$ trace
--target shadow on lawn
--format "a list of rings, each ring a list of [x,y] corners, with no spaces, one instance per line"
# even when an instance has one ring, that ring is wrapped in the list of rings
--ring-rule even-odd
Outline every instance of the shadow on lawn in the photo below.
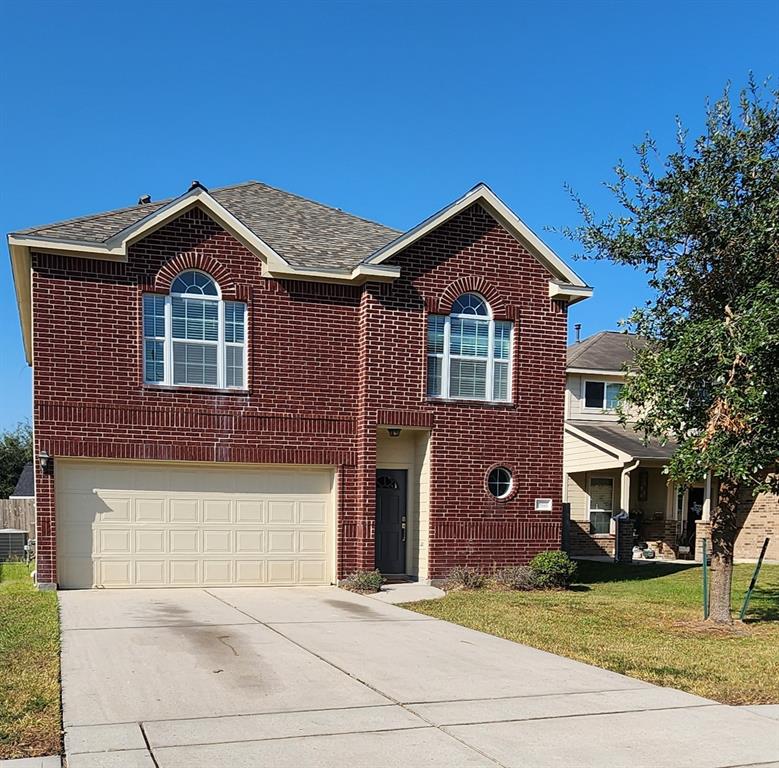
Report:
[[[765,621],[779,621],[779,589],[772,586],[764,587],[756,586],[752,594],[750,602],[745,619],[745,623],[753,623]],[[740,601],[736,607],[737,611],[742,606]]]
[[[685,564],[656,562],[636,563],[629,565],[579,560],[575,582],[580,585],[613,582],[618,581],[644,581],[662,577],[700,567],[698,563]]]

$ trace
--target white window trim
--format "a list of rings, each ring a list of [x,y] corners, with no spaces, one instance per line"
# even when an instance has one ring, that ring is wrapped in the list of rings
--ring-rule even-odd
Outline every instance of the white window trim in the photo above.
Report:
[[[615,495],[615,478],[607,475],[592,475],[588,478],[587,493],[587,519],[588,523],[592,524],[591,515],[592,511],[601,512],[609,512],[610,517],[614,515]],[[592,497],[591,493],[592,483],[593,480],[607,480],[611,482],[611,510],[592,510]],[[592,535],[607,535],[603,533],[596,533]]]
[[[620,381],[610,381],[595,379],[585,379],[583,382],[581,399],[582,403],[582,409],[587,412],[598,413],[604,412],[609,413],[613,413],[616,408],[607,407],[607,389],[609,385],[617,385],[622,386],[625,384]],[[587,384],[603,384],[603,398],[601,406],[587,406],[586,401],[586,394]]]
[[[183,293],[171,293],[164,295],[164,315],[165,337],[154,337],[143,335],[142,357],[144,385],[178,388],[198,388],[218,390],[245,391],[248,387],[248,329],[249,325],[248,306],[244,303],[244,343],[225,342],[225,304],[218,284],[214,281],[218,294],[213,296]],[[172,298],[183,298],[218,302],[218,337],[216,341],[174,339],[172,329]],[[217,384],[193,383],[173,383],[173,348],[174,340],[189,344],[217,347]],[[145,344],[147,340],[163,341],[163,381],[148,380],[146,376],[145,352]],[[243,379],[240,385],[226,385],[226,355],[225,350],[227,346],[236,347],[243,346]],[[145,295],[160,296],[160,294],[143,294]],[[144,309],[142,301],[141,311],[143,316]]]
[[[441,360],[441,390],[439,395],[427,394],[428,398],[438,400],[455,400],[504,404],[512,402],[513,394],[513,378],[512,374],[514,347],[514,322],[511,323],[508,360],[498,360],[508,367],[507,395],[505,399],[496,399],[491,396],[494,391],[494,367],[496,362],[494,353],[495,321],[488,303],[484,300],[489,313],[486,317],[470,314],[428,315],[427,324],[432,317],[444,317],[443,353],[427,353],[427,358],[437,358]],[[486,398],[456,396],[449,394],[450,377],[449,376],[451,359],[471,361],[486,361],[487,365],[485,391]],[[450,353],[451,325],[451,319],[474,320],[488,323],[488,351],[486,356],[472,356],[458,355]],[[426,346],[428,345],[426,325]]]

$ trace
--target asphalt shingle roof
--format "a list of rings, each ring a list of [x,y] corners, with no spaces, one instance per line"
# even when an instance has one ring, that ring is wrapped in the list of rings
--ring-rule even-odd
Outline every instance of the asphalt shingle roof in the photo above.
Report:
[[[212,190],[211,196],[291,264],[297,267],[312,267],[337,270],[352,269],[367,257],[399,236],[399,231],[342,211],[254,181]],[[24,230],[13,234],[87,242],[101,243],[172,201],[167,199]]]
[[[676,444],[671,442],[663,444],[656,440],[650,440],[647,445],[644,444],[643,435],[635,430],[632,426],[615,423],[610,423],[587,421],[570,421],[571,425],[588,435],[636,459],[656,459],[665,460],[670,458],[676,451]]]
[[[19,477],[14,492],[10,495],[22,497],[32,497],[35,495],[34,490],[34,474],[32,461],[24,465]]]
[[[572,368],[577,368],[608,371],[621,371],[625,364],[629,364],[635,358],[635,348],[640,349],[646,345],[646,339],[637,335],[611,331],[603,331],[567,347],[567,367]]]

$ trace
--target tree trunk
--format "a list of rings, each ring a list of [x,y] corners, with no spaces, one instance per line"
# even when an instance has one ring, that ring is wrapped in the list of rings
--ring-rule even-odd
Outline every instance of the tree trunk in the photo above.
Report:
[[[731,591],[734,547],[737,530],[737,505],[739,494],[739,484],[732,480],[720,479],[718,504],[711,512],[711,529],[712,547],[709,609],[709,620],[718,623],[732,623],[731,610]]]

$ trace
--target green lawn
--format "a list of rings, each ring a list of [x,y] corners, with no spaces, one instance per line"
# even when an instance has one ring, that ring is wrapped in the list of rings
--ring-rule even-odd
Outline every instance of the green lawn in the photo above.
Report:
[[[730,704],[779,703],[779,565],[764,565],[744,624],[733,632],[713,633],[701,627],[701,569],[697,566],[658,564],[619,566],[606,563],[580,562],[576,585],[570,591],[532,592],[456,591],[437,601],[424,601],[405,607],[423,613],[664,686],[671,686]],[[733,605],[739,608],[753,571],[753,565],[737,565],[734,578]]]
[[[61,753],[61,731],[59,665],[59,626],[56,592],[38,592],[33,586],[28,567],[22,563],[0,564],[0,759],[39,756]]]

